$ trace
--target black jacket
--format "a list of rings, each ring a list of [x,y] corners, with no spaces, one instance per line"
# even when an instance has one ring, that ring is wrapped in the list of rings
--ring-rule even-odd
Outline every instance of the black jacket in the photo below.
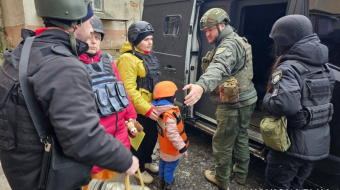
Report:
[[[272,75],[272,86],[279,89],[274,93],[275,90],[271,89],[271,93],[266,94],[263,100],[263,105],[266,111],[274,115],[281,116],[287,116],[288,122],[287,131],[292,144],[286,153],[293,156],[306,160],[319,160],[328,156],[330,145],[330,131],[328,123],[321,127],[311,129],[298,126],[295,126],[288,121],[292,118],[303,108],[301,101],[301,87],[300,89],[301,78],[295,69],[291,65],[295,60],[311,66],[321,67],[323,65],[328,62],[328,48],[322,44],[316,34],[312,34],[303,38],[292,46],[288,52],[284,54],[279,65],[276,69],[274,73],[282,73],[277,75],[275,80]],[[332,92],[334,85],[334,80],[331,89]]]
[[[118,140],[111,135],[105,133],[105,129],[99,125],[99,118],[92,89],[90,77],[84,65],[72,52],[68,34],[60,30],[51,29],[43,32],[36,37],[33,43],[30,55],[28,68],[29,82],[33,89],[42,111],[51,125],[62,148],[64,153],[78,161],[90,165],[95,165],[115,171],[124,172],[132,165],[132,155],[128,149]],[[22,151],[11,150],[11,151],[0,150],[1,162],[12,189],[36,189],[42,158],[42,152]],[[88,47],[84,42],[77,40],[77,46],[79,55],[87,51]],[[15,48],[12,53],[20,58],[21,48]]]

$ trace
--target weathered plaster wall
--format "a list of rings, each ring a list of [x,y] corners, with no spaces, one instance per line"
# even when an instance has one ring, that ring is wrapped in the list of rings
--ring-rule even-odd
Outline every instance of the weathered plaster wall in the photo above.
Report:
[[[102,20],[104,25],[104,30],[106,34],[103,42],[102,47],[103,51],[113,54],[117,56],[122,45],[126,40],[126,30],[133,22],[141,19],[141,15],[143,8],[144,0],[103,0],[104,12],[112,16],[112,18],[120,20],[129,20],[126,24],[122,22],[106,20]],[[12,48],[16,46],[21,40],[20,33],[22,28],[27,28],[33,30],[43,27],[43,23],[41,18],[36,15],[35,9],[34,0],[0,0],[1,4],[1,9],[0,16],[3,15],[3,24],[0,20],[0,26],[4,26],[4,36],[6,43],[1,44],[8,44],[8,48]]]

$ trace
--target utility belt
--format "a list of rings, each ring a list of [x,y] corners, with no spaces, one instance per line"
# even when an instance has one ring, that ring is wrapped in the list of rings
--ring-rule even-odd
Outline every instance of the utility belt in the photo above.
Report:
[[[320,127],[324,126],[329,123],[332,119],[332,117],[334,110],[333,105],[332,103],[328,103],[326,104],[317,106],[307,107],[306,107],[298,112],[298,113],[291,117],[288,117],[288,125],[290,125],[299,128],[306,128],[311,129]]]

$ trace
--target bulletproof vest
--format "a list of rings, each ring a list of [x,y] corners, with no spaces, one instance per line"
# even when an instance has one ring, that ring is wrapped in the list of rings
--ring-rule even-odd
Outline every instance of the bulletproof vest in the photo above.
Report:
[[[21,43],[12,51],[5,51],[3,57],[3,61],[0,67],[0,148],[6,150],[15,150],[29,152],[41,152],[44,150],[44,146],[41,142],[27,108],[21,91],[18,77],[19,71],[19,62],[23,43]],[[33,57],[29,57],[33,61],[39,58]],[[47,47],[42,47],[40,49],[42,49]]]
[[[332,90],[334,86],[335,82],[334,76],[327,63],[322,66],[314,66],[296,61],[294,61],[289,64],[296,70],[300,77],[301,103],[303,109],[293,116],[288,117],[288,125],[293,125],[299,127],[315,128],[325,126],[332,119],[333,111],[333,104],[329,102],[331,102],[332,94]]]
[[[143,61],[144,66],[146,74],[146,76],[144,77],[137,77],[137,89],[142,88],[143,88],[149,91],[149,92],[153,92],[154,87],[159,81],[160,71],[160,67],[159,62],[154,53],[155,52],[151,52],[148,54],[143,54],[139,52],[135,51],[134,55]],[[132,53],[133,55],[132,51],[128,51],[127,53]]]
[[[176,120],[177,124],[178,131],[181,137],[186,145],[186,147],[188,146],[189,142],[186,135],[182,119],[180,115],[179,107],[175,109],[172,109],[165,112],[161,115],[160,114],[160,118],[157,122],[157,126],[159,143],[161,151],[167,154],[174,155],[175,155],[179,154],[179,150],[178,150],[174,147],[172,143],[167,137],[167,132],[165,129],[165,124],[168,117],[172,119]]]
[[[219,102],[236,103],[239,101],[243,101],[241,94],[249,90],[254,89],[254,84],[252,83],[253,73],[253,69],[252,56],[251,45],[247,41],[247,39],[243,37],[239,37],[236,33],[230,35],[225,38],[234,39],[244,48],[245,52],[245,61],[244,65],[237,73],[232,75],[227,81],[215,89],[212,93],[220,94],[219,101],[214,98],[211,100],[216,103]],[[202,60],[202,69],[205,70],[209,65],[212,60],[215,53],[221,43],[225,39],[223,39],[218,46],[206,55]],[[230,89],[229,92],[224,91],[227,89]],[[231,88],[231,86],[235,86],[235,88]]]
[[[110,55],[103,53],[101,58],[99,63],[85,64],[86,66],[92,81],[92,88],[94,93],[99,115],[102,116],[109,116],[113,114],[124,110],[128,106],[129,102],[125,88],[123,82],[119,82],[113,71],[111,63],[112,63],[112,59]]]
[[[253,74],[253,70],[252,53],[251,46],[247,41],[245,38],[242,38],[238,36],[234,38],[242,45],[242,46],[245,50],[246,55],[245,64],[243,68],[237,73],[234,76],[236,79],[238,83],[239,89],[239,93],[241,93],[249,90],[253,88],[254,88],[254,86],[252,82]]]

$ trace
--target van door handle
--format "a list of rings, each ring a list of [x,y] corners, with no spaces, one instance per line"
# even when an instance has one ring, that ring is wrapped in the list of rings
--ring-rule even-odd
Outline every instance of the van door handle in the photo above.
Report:
[[[171,66],[172,65],[166,65],[168,66],[164,66],[164,70],[170,73],[176,73],[177,69]]]

